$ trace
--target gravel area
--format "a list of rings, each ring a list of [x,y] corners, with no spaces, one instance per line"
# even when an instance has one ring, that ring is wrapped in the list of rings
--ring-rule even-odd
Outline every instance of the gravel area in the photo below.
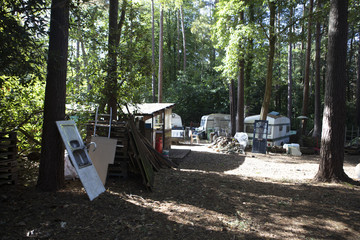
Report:
[[[171,149],[176,149],[191,150],[191,152],[202,152],[216,154],[218,160],[222,158],[227,159],[233,155],[234,158],[240,156],[244,160],[240,162],[238,166],[233,166],[233,169],[228,169],[223,172],[225,174],[235,175],[247,177],[261,178],[284,181],[289,181],[306,182],[311,181],[318,171],[320,156],[318,155],[313,155],[291,156],[287,154],[271,153],[264,154],[252,153],[248,151],[243,154],[228,154],[220,153],[209,144],[203,143],[205,144],[183,145],[173,145]],[[357,177],[355,173],[355,167],[360,161],[360,157],[356,155],[345,155],[344,166],[344,170],[351,178],[356,179]]]

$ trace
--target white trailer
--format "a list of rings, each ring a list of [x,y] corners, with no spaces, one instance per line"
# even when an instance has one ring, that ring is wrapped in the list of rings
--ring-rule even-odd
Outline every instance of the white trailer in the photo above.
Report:
[[[185,131],[183,125],[182,126],[182,121],[181,116],[175,113],[172,113],[171,118],[171,129],[172,127],[171,134],[172,140],[177,139],[183,139],[185,135],[184,136]]]
[[[201,132],[206,136],[207,136],[207,134],[211,132],[215,132],[219,134],[220,135],[227,136],[229,132],[230,134],[231,124],[230,116],[229,114],[225,114],[215,113],[217,114],[213,114],[202,116],[200,124],[200,127],[196,129],[196,131]]]
[[[289,143],[291,133],[290,128],[290,119],[287,117],[279,115],[277,112],[272,112],[267,115],[268,126],[267,145],[268,147],[275,146],[281,146],[286,143]],[[253,134],[254,130],[254,124],[255,120],[260,120],[260,115],[252,115],[254,116],[249,116],[244,119],[244,125],[245,131],[249,138],[249,145],[252,145]]]
[[[171,127],[174,128],[180,128],[178,127],[182,128],[183,127],[182,122],[181,116],[175,113],[172,113],[171,118]]]

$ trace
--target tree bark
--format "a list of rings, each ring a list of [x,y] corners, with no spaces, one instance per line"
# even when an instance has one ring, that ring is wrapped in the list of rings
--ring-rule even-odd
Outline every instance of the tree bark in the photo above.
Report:
[[[126,11],[127,5],[127,1],[125,0],[123,0],[122,6],[121,10],[120,19],[117,25],[116,38],[116,47],[118,47],[120,43],[121,34],[122,32],[122,28],[124,24]]]
[[[160,7],[160,23],[159,42],[159,61],[158,80],[158,103],[161,103],[162,101],[162,94],[163,76],[163,10],[161,5]]]
[[[234,80],[231,80],[229,86],[229,90],[230,108],[231,126],[231,135],[234,136],[236,132],[236,104],[235,91],[235,87]]]
[[[293,8],[291,5],[290,10],[290,16],[289,25],[290,25],[289,29],[289,33],[288,52],[288,96],[287,101],[288,99],[287,106],[287,115],[290,120],[291,120],[292,116],[292,84],[293,86],[292,79],[292,31],[293,25],[292,27],[293,17]]]
[[[156,100],[156,92],[155,88],[156,83],[155,64],[155,28],[154,23],[155,25],[154,8],[154,0],[152,0],[151,3],[152,21],[152,100],[155,104]]]
[[[237,111],[236,121],[237,119],[236,130],[238,132],[244,132],[244,59],[240,59],[239,64],[239,70],[238,83],[237,96],[238,94],[237,103]]]
[[[178,8],[177,13],[177,44],[176,49],[177,65],[177,69],[179,70],[181,69],[180,52],[180,43],[181,45],[180,40],[180,11]]]
[[[348,14],[347,10],[348,6],[348,0],[330,0],[330,6],[328,40],[327,71],[324,108],[322,128],[321,151],[320,150],[321,157],[318,171],[314,180],[325,182],[336,181],[351,181],[344,171],[343,167],[344,157],[345,118],[346,116],[345,110],[346,106],[345,101],[346,82],[345,84],[346,73],[347,32],[348,28],[347,20]]]
[[[360,127],[360,40],[359,42],[358,52],[357,67],[357,76],[356,87],[357,85],[356,92],[356,110],[357,122],[357,126]],[[359,30],[359,35],[360,33],[360,28]]]
[[[271,97],[272,83],[273,65],[274,61],[275,47],[276,39],[274,26],[275,22],[275,13],[276,7],[275,2],[270,1],[269,4],[270,13],[270,17],[269,44],[269,52],[268,56],[267,69],[266,82],[264,98],[260,114],[260,120],[266,120],[270,103]]]
[[[254,61],[254,52],[253,54],[254,46],[254,40],[252,37],[248,40],[247,49],[246,59],[245,63],[244,90],[245,91],[250,87],[251,83],[251,79],[252,69]],[[255,20],[254,3],[255,2],[251,1],[249,3],[249,22],[250,24],[254,24]],[[250,105],[250,97],[245,97],[245,103],[244,112],[246,112],[246,108]]]
[[[321,67],[320,63],[321,57],[321,25],[320,20],[317,20],[316,27],[316,41],[315,68],[315,104],[314,125],[314,130],[312,136],[318,139],[321,135],[321,99],[320,95],[321,71]],[[317,9],[321,9],[322,3],[321,5],[321,0],[317,0]]]
[[[308,21],[307,40],[306,54],[305,65],[304,85],[303,92],[303,96],[302,115],[304,116],[308,116],[309,95],[309,88],[310,68],[311,47],[311,37],[312,21],[313,1],[314,0],[310,0],[309,15]],[[302,128],[302,134],[305,134],[306,128],[306,124],[307,122],[305,118],[302,122],[303,123]]]
[[[186,41],[185,34],[184,17],[183,9],[182,5],[180,9],[181,17],[182,34],[183,36],[183,70],[185,73],[186,69]]]
[[[348,51],[347,68],[347,73],[346,78],[347,76],[346,87],[346,100],[350,102],[352,99],[354,95],[353,94],[352,88],[353,76],[351,66],[353,61],[354,49],[354,43],[355,35],[355,31],[352,27],[348,32],[348,35],[350,35],[350,46]]]
[[[83,59],[84,63],[83,62],[84,67],[88,66],[88,56],[86,52],[85,47],[84,41],[81,37],[81,42],[80,42],[82,54]],[[85,75],[84,77],[86,78],[87,84],[87,92],[89,93],[92,88],[92,86],[89,78],[89,74],[86,72],[85,71]]]
[[[236,131],[239,132],[244,132],[244,64],[244,57],[243,44],[241,39],[239,45],[239,46],[241,54],[239,57],[239,73],[238,78],[237,99],[237,112],[236,123],[237,121],[236,127]],[[242,10],[240,13],[240,24],[244,24],[244,13]]]
[[[115,118],[117,114],[117,93],[118,95],[117,86],[117,46],[116,48],[118,27],[117,23],[118,19],[118,0],[110,0],[109,13],[109,25],[108,48],[108,66],[107,75],[106,92],[108,107],[108,112],[111,107],[113,114]]]
[[[117,110],[118,88],[119,88],[118,83],[118,76],[117,78],[118,73],[117,69],[118,67],[117,54],[118,56],[117,50],[120,42],[121,34],[122,27],[125,19],[125,15],[127,2],[124,0],[122,6],[121,15],[118,23],[118,12],[119,4],[118,0],[110,0],[109,13],[109,25],[108,48],[108,66],[107,73],[106,94],[108,106],[108,112],[110,112],[110,107],[112,110],[112,115],[115,120],[117,116]]]
[[[49,38],[49,46],[47,72],[44,108],[44,119],[42,132],[41,151],[41,155],[37,187],[44,191],[55,191],[64,186],[64,147],[63,142],[59,133],[55,122],[61,120],[65,119],[66,80],[68,48],[69,20],[69,0],[52,0],[51,9],[50,31]]]

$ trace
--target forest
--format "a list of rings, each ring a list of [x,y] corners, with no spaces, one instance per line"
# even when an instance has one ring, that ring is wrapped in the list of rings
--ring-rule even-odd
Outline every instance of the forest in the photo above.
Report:
[[[287,1],[242,1],[238,0],[224,1],[207,0],[189,1],[120,1],[116,12],[120,27],[115,52],[117,64],[115,86],[111,85],[108,77],[109,37],[109,2],[97,0],[70,2],[66,88],[66,104],[89,107],[99,105],[101,110],[105,112],[109,94],[113,94],[117,103],[158,102],[158,81],[162,80],[161,101],[177,103],[174,112],[179,114],[187,126],[191,122],[198,123],[203,115],[213,113],[230,113],[237,101],[243,99],[238,105],[243,106],[243,116],[259,114],[263,103],[267,75],[271,70],[271,98],[268,109],[288,116],[292,121],[292,128],[296,130],[300,123],[297,116],[308,116],[307,131],[320,130],[325,85],[329,2],[299,0]],[[50,1],[30,1],[3,0],[1,11],[1,47],[0,51],[1,117],[0,124],[3,131],[18,129],[23,137],[36,145],[40,141],[45,88],[50,14]],[[349,4],[346,70],[346,126],[359,126],[358,88],[359,74],[359,17],[357,13],[359,1],[351,0]],[[271,44],[273,48],[272,56],[273,66],[269,71],[267,65]],[[270,2],[274,2],[274,15],[272,20],[269,8]],[[238,83],[243,90],[243,97],[238,97]],[[116,92],[108,93],[110,88],[115,88]]]
[[[19,134],[19,147],[22,152],[40,150],[43,119],[52,119],[57,113],[65,110],[64,101],[67,105],[67,117],[75,113],[83,121],[89,121],[88,110],[98,106],[101,112],[107,112],[110,106],[115,110],[115,115],[121,114],[119,106],[130,103],[153,102],[169,102],[177,104],[173,111],[182,117],[185,124],[199,123],[201,116],[212,113],[231,113],[233,117],[233,128],[241,132],[243,118],[249,115],[276,111],[290,118],[294,129],[309,135],[320,137],[326,86],[330,1],[310,0],[276,1],[266,0],[243,1],[239,0],[164,0],[160,1],[132,0],[88,0],[60,1],[36,0],[21,1],[17,0],[1,0],[1,31],[0,62],[1,110],[0,126],[3,132],[17,130]],[[345,125],[349,128],[360,124],[360,74],[359,0],[350,0],[347,9],[346,49],[345,53],[346,71],[344,76],[346,112]],[[55,22],[60,30],[52,35],[50,27],[52,11],[57,8],[64,22]],[[46,82],[53,81],[53,91],[46,100]],[[343,97],[340,91],[334,93],[332,98]],[[307,116],[307,121],[300,122],[299,116]],[[61,84],[63,78],[67,86]]]
[[[275,1],[274,21],[271,26],[269,7],[266,1],[209,1],[155,1],[152,6],[151,1],[121,1],[117,11],[121,26],[116,52],[117,57],[116,76],[116,99],[119,104],[133,102],[157,102],[158,78],[162,78],[162,102],[176,102],[175,110],[187,125],[191,122],[199,122],[202,115],[213,113],[230,113],[230,100],[237,101],[238,78],[243,78],[244,115],[259,114],[264,97],[271,32],[274,40],[270,111],[276,111],[291,118],[294,130],[300,125],[296,117],[303,115],[308,116],[307,130],[313,129],[317,119],[321,119],[325,83],[329,1]],[[1,77],[1,129],[12,130],[16,128],[35,141],[39,141],[45,87],[50,1],[14,1],[2,1],[1,28]],[[109,1],[72,1],[70,5],[66,91],[66,104],[87,106],[100,105],[103,112],[107,101],[108,71],[107,67],[109,24]],[[358,95],[359,63],[359,17],[357,13],[359,2],[354,0],[349,3],[346,88],[347,126],[358,125],[359,119]],[[162,34],[162,72],[159,74],[159,42],[160,22]]]
[[[359,159],[360,95],[360,0],[54,0],[0,0],[0,224],[1,240],[30,238],[41,239],[275,239],[358,239],[360,231],[359,193],[360,167]],[[128,105],[138,103],[175,103],[172,111],[180,115],[185,126],[197,127],[202,116],[213,113],[224,113],[231,115],[231,135],[210,141],[184,142],[172,145],[170,151],[158,151],[141,133],[140,124],[122,110]],[[263,121],[272,110],[291,119],[291,130],[298,132],[291,141],[301,148],[305,140],[310,140],[312,153],[295,155],[279,146],[282,152],[251,152],[245,149],[235,152],[227,146],[241,147],[235,140],[234,133],[244,132],[244,117],[259,114]],[[97,157],[105,168],[101,181],[91,159],[82,157],[90,151],[83,141],[90,131],[95,112],[104,115],[111,113],[113,128],[106,124],[115,157],[106,152]],[[75,142],[63,140],[62,124],[68,124],[68,119],[75,120],[79,131]],[[354,152],[349,152],[345,145],[348,129],[357,130]],[[66,177],[66,170],[71,165],[76,168],[77,176]],[[106,161],[105,156],[114,160],[120,155],[119,166]],[[110,177],[109,165],[122,168]],[[64,146],[68,149],[69,144],[73,147],[67,159]],[[114,140],[110,138],[110,132],[117,134]]]

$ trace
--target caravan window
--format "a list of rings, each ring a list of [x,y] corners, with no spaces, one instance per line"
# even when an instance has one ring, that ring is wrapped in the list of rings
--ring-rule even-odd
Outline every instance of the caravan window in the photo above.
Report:
[[[201,121],[200,126],[203,127],[204,127],[206,122],[206,118],[202,118]]]
[[[245,128],[246,133],[253,133],[254,131],[254,127],[251,123],[251,125],[246,125],[246,130]],[[271,128],[269,125],[267,134],[270,135],[271,133]]]
[[[245,128],[246,133],[253,133],[254,131],[254,126],[252,125],[246,125],[246,130]]]
[[[283,129],[283,126],[281,124],[279,127],[279,128],[280,133]]]

